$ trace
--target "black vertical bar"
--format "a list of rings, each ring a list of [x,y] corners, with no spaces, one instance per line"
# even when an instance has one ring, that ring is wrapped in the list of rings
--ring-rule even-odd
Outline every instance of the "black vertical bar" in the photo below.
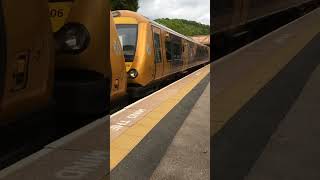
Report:
[[[6,32],[4,16],[3,4],[2,0],[0,0],[0,102],[1,102],[3,94],[4,88],[5,73],[6,61]]]

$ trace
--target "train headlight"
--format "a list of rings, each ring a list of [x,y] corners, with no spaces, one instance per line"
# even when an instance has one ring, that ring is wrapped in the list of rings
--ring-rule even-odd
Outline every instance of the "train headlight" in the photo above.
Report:
[[[138,74],[137,70],[133,69],[132,69],[128,71],[128,74],[131,79],[133,79],[137,77],[138,75]]]
[[[112,11],[111,13],[113,17],[118,17],[122,14],[118,11]]]
[[[55,38],[58,52],[68,53],[72,53],[76,54],[80,53],[85,50],[88,46],[90,41],[90,35],[88,31],[84,25],[77,23],[68,23],[63,26],[59,31],[55,33]]]

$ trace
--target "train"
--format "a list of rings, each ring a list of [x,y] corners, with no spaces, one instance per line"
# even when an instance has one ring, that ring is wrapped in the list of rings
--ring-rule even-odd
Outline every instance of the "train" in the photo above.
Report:
[[[115,101],[126,94],[126,87],[127,75],[125,71],[125,67],[124,58],[118,38],[116,30],[113,23],[111,13],[109,10],[107,1],[103,0],[81,0],[73,1],[67,0],[65,1],[49,1],[50,11],[53,31],[56,44],[55,93],[55,99],[60,111],[87,114],[96,114],[106,112],[110,107],[110,101]],[[54,15],[59,11],[64,12],[60,17]]]
[[[54,76],[54,54],[52,30],[51,31],[50,22],[48,18],[48,5],[46,1],[40,0],[18,1],[20,0],[2,0],[0,3],[0,125],[11,123],[24,117],[28,117],[38,112],[43,111],[52,107],[53,86]]]
[[[247,43],[249,40],[254,38],[258,32],[268,32],[273,30],[268,27],[279,27],[319,6],[320,2],[319,0],[267,0],[269,1],[261,0],[216,0],[213,5],[211,21],[211,30],[213,38],[213,48],[215,52],[219,52],[223,49],[233,48],[233,46],[238,46],[236,41]]]
[[[242,26],[244,26],[272,15],[286,11],[292,9],[303,11],[307,8],[315,7],[319,5],[319,0],[271,0],[267,1],[263,0],[218,0],[214,2],[213,10],[212,23],[212,32],[216,33],[223,32],[232,31],[237,31],[236,29]]]
[[[185,73],[192,68],[199,67],[209,62],[210,54],[209,47],[196,43],[190,38],[182,35],[147,18],[135,12],[125,11],[110,11],[108,2],[104,0],[51,0],[47,1],[37,0],[22,2],[3,0],[1,6],[1,34],[0,39],[1,49],[0,110],[0,124],[16,120],[17,116],[26,117],[24,113],[31,114],[53,106],[56,110],[76,114],[105,114],[115,105],[122,101],[126,101],[130,97],[142,97],[145,91],[158,88],[161,83],[180,74]],[[134,44],[127,44],[131,39],[135,39]]]
[[[193,67],[209,62],[209,47],[196,43],[191,39],[152,21],[135,12],[127,11],[118,11],[110,12],[110,18],[108,22],[105,18],[108,16],[105,9],[95,10],[96,15],[90,14],[93,9],[87,5],[87,1],[83,0],[77,0],[77,6],[72,5],[73,1],[67,1],[51,2],[51,11],[58,11],[60,7],[65,7],[65,12],[68,12],[68,17],[52,18],[53,28],[57,42],[65,42],[62,37],[66,37],[66,32],[70,23],[75,23],[82,24],[86,30],[86,36],[90,37],[90,42],[88,46],[84,45],[82,50],[75,53],[71,52],[66,52],[62,53],[57,47],[56,68],[55,98],[60,109],[79,114],[98,114],[109,110],[123,101],[127,101],[128,97],[133,98],[141,97],[158,87],[159,83],[163,82],[168,79]],[[108,58],[104,55],[98,56],[107,47],[106,42],[109,42],[110,54]],[[102,7],[106,7],[105,1],[101,0],[96,0],[89,3]],[[125,20],[130,17],[137,24],[131,24]],[[94,46],[99,44],[99,51],[93,46],[90,51],[90,45]],[[165,58],[163,54],[167,54],[168,58],[172,53],[172,59]],[[104,26],[108,24],[111,25],[107,31]],[[105,36],[110,32],[109,41]],[[158,29],[156,36],[154,31],[156,27]],[[171,43],[170,39],[174,39],[176,43]],[[101,24],[88,22],[105,22]],[[95,77],[91,75],[96,73]],[[75,74],[77,79],[75,82]],[[132,40],[136,42],[131,43]]]
[[[138,13],[126,10],[120,10],[112,12],[122,46],[125,58],[126,70],[128,74],[128,90],[127,90],[131,97],[140,97],[146,93],[158,88],[160,83],[180,73],[182,73],[191,68],[208,63],[210,58],[210,47],[197,43],[190,38],[176,32]]]

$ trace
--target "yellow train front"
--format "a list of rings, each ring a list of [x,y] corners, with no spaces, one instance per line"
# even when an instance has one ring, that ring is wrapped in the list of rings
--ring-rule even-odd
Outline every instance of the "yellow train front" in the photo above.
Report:
[[[127,78],[122,50],[114,24],[108,8],[108,2],[104,0],[93,0],[89,1],[85,0],[66,0],[62,1],[50,0],[49,2],[51,19],[57,48],[55,75],[56,78],[55,97],[60,111],[69,112],[80,114],[98,114],[106,112],[109,108],[110,101],[115,101],[126,95],[126,86]]]
[[[189,69],[209,62],[210,55],[209,51],[209,47],[196,43],[190,38],[182,35],[141,15],[135,12],[124,10],[117,11],[112,11],[119,36],[120,41],[122,45],[126,63],[126,70],[128,74],[128,91],[131,97],[139,97],[157,88],[161,82],[170,78]]]

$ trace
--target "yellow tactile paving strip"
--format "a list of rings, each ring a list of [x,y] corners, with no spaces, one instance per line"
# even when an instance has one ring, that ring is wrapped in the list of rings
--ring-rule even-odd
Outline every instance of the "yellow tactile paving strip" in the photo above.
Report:
[[[135,104],[116,115],[111,117],[110,136],[111,136],[110,149],[110,170],[117,166],[118,163],[127,156],[127,155],[157,124],[173,107],[181,101],[183,97],[187,95],[206,75],[208,75],[210,70],[210,66],[208,65],[203,68],[193,73],[173,84],[162,90],[151,95],[139,102]],[[130,121],[124,121],[122,120],[128,118],[129,115],[136,118]],[[136,110],[137,113],[134,112],[132,116],[132,111]],[[120,127],[119,122],[123,122]],[[151,106],[145,106],[149,104]],[[129,110],[131,113],[128,114]]]
[[[317,9],[304,17],[279,30],[256,42],[252,45],[246,47],[225,58],[221,61],[214,64],[215,68],[213,75],[214,83],[212,109],[214,116],[211,122],[211,135],[213,135],[246,103],[268,82],[286,65],[287,65],[293,57],[309,43],[315,35],[320,32],[320,23],[317,23],[320,17],[320,9]]]

